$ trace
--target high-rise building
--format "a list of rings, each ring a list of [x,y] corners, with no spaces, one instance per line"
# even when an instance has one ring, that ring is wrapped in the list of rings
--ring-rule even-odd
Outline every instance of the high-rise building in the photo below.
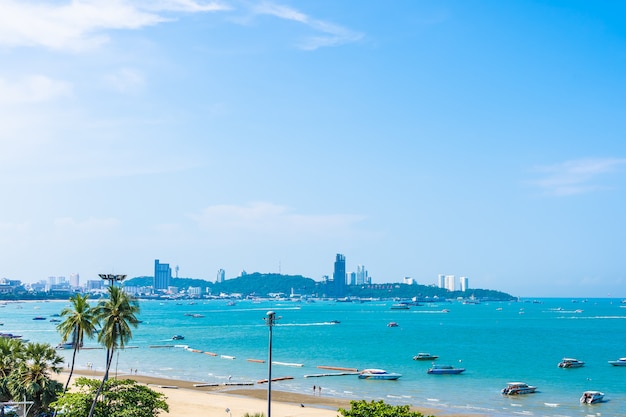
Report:
[[[357,278],[356,276],[357,285],[362,285],[367,284],[369,280],[368,277],[368,271],[365,269],[364,265],[361,265],[357,266]]]
[[[154,274],[153,287],[155,291],[164,290],[162,291],[167,291],[172,277],[171,270],[169,264],[160,263],[156,258],[154,266]]]
[[[455,279],[454,275],[446,275],[445,278],[445,288],[449,290],[450,291],[455,291]]]
[[[223,283],[225,279],[225,270],[223,269],[219,269],[217,273],[216,283]]]
[[[79,274],[77,273],[71,273],[69,277],[70,286],[73,287],[79,287],[80,285],[80,281]]]
[[[468,277],[460,277],[459,281],[460,283],[460,290],[464,292],[464,291],[468,290],[469,286],[469,281]]]
[[[346,269],[345,256],[341,254],[337,254],[336,259],[334,264],[333,281],[335,293],[335,297],[340,298],[345,297],[346,291]]]
[[[440,288],[445,288],[445,275],[443,274],[439,274],[438,276],[438,280],[437,287]]]

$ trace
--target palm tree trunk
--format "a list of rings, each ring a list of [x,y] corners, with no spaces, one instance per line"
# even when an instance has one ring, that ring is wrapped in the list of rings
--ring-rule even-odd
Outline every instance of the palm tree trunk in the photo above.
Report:
[[[108,378],[109,371],[113,356],[114,348],[112,348],[107,352],[106,367],[105,372],[102,380],[95,395],[88,417],[93,417],[94,410],[99,397],[102,391],[104,385]]]
[[[64,393],[66,392],[70,383],[73,373],[75,362],[76,355],[78,350],[78,346],[76,345],[75,344],[74,349],[70,370],[68,379],[64,388]]]

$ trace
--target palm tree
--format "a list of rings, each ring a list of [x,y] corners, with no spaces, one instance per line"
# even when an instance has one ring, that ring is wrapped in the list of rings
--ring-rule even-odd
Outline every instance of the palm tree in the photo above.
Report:
[[[136,328],[139,322],[136,316],[140,311],[138,301],[124,292],[120,287],[110,286],[108,300],[101,302],[96,308],[96,318],[101,325],[100,331],[98,335],[98,341],[106,347],[107,354],[106,361],[106,369],[101,383],[96,393],[89,413],[89,417],[93,417],[95,406],[104,385],[107,380],[115,349],[120,348],[124,348],[126,344],[132,337],[132,332],[131,327]]]
[[[50,378],[50,372],[58,373],[57,374],[61,372],[64,359],[59,355],[51,345],[43,343],[30,343],[25,346],[24,354],[24,358],[13,371],[8,379],[8,386],[11,392],[13,398],[25,399],[29,401],[33,401],[33,405],[28,415],[37,415],[48,408],[49,404],[56,399],[58,392],[62,390],[63,385],[57,381]]]
[[[62,310],[60,315],[65,318],[62,322],[57,325],[57,329],[61,335],[62,339],[61,343],[66,343],[71,337],[73,349],[73,353],[69,375],[63,391],[66,392],[73,374],[76,356],[78,352],[83,346],[84,337],[92,338],[96,329],[95,311],[88,302],[89,294],[82,295],[76,294],[70,298],[71,307],[67,307]]]
[[[8,377],[18,365],[23,361],[26,347],[24,343],[18,339],[6,337],[0,337],[0,401],[6,401],[12,398],[8,385]]]

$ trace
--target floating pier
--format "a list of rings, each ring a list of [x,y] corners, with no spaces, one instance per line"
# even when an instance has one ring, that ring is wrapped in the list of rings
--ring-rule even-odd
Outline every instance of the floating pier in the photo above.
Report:
[[[272,364],[274,365],[278,365],[296,367],[303,367],[303,364],[295,363],[277,362],[273,361]]]
[[[319,377],[341,376],[352,375],[357,375],[360,373],[358,372],[342,372],[340,373],[332,373],[316,374],[304,375],[304,378]]]
[[[271,378],[272,382],[286,380],[290,380],[294,379],[294,378],[290,376],[285,376],[287,377],[283,377]],[[257,381],[257,384],[261,384],[269,382],[268,381],[268,379],[265,379]]]
[[[321,369],[336,370],[350,372],[358,372],[358,369],[354,368],[339,367],[331,366],[317,366],[317,368]]]

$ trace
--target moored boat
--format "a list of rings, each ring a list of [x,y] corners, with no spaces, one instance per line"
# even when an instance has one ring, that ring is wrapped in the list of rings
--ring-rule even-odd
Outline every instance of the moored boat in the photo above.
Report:
[[[172,335],[172,340],[183,340],[185,339],[184,336],[180,335],[174,335],[173,337]]]
[[[531,386],[523,382],[509,382],[505,388],[501,391],[503,395],[519,395],[524,394],[535,393],[537,387]]]
[[[397,327],[399,326],[397,322],[389,322],[387,325],[387,327]]]
[[[429,369],[427,371],[428,374],[459,374],[465,371],[465,368],[456,368],[450,365],[434,365]]]
[[[413,357],[413,360],[435,360],[439,357],[435,355],[431,355],[430,353],[421,352],[419,353]]]
[[[389,380],[396,380],[402,376],[398,373],[390,373],[385,370],[381,369],[364,369],[359,373],[358,378],[361,379]]]
[[[584,366],[584,362],[573,358],[564,358],[558,363],[558,367],[563,368],[578,368]]]
[[[605,394],[599,391],[585,391],[582,395],[580,399],[580,402],[584,404],[594,404],[600,402],[602,402]]]
[[[626,357],[622,357],[617,360],[613,361],[608,361],[608,363],[614,366],[626,366]]]

